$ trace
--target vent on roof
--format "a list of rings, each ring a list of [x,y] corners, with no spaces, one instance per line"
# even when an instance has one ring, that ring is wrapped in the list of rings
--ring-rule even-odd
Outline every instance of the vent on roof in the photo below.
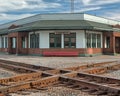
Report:
[[[12,29],[20,27],[21,26],[13,24],[7,29]]]

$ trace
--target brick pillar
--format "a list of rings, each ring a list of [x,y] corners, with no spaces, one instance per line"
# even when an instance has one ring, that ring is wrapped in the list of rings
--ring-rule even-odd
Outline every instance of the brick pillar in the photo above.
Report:
[[[26,32],[19,32],[17,35],[17,43],[16,54],[28,54],[28,33]],[[26,37],[27,41],[26,39],[26,48],[22,48],[22,37]]]
[[[12,50],[12,44],[11,37],[8,37],[8,54],[10,54]]]
[[[17,43],[16,48],[16,55],[20,54],[21,52],[20,51],[22,46],[21,43],[21,37],[19,32],[18,31],[16,39]]]

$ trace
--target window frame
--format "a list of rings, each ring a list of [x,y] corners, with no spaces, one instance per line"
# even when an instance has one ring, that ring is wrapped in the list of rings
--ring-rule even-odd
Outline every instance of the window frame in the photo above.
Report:
[[[64,48],[76,48],[76,33],[75,32],[71,32],[72,33],[64,34]],[[66,38],[68,38],[68,41],[65,41]],[[72,42],[72,39],[74,39],[75,40],[74,42]],[[68,44],[68,47],[66,47],[66,45],[65,44]],[[72,44],[75,44],[74,47],[72,46]],[[72,34],[74,34],[72,35]],[[75,35],[73,36],[73,35]],[[68,35],[68,36],[67,35]]]
[[[30,34],[29,35],[29,39],[30,43],[29,44],[29,48],[39,48],[39,47],[40,43],[39,45],[40,41],[40,35],[39,37],[40,33],[32,33]]]
[[[57,33],[49,33],[49,48],[61,48],[62,46],[62,41],[61,43],[62,37],[61,38],[62,34],[60,33],[55,34]],[[52,42],[51,44],[51,39],[53,39],[53,47],[51,46]]]
[[[86,32],[86,47],[89,48],[102,48],[102,33],[98,32],[95,32],[90,31]],[[100,36],[99,38],[97,37]],[[94,38],[93,39],[93,37],[94,37]],[[88,47],[88,45],[89,45],[89,46]]]

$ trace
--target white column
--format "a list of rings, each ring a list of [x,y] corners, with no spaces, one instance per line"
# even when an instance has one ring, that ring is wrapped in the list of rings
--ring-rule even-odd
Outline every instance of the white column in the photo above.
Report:
[[[62,32],[61,37],[61,48],[64,48],[64,34]]]
[[[91,35],[91,48],[93,48],[92,44],[93,40],[92,37],[93,39],[93,35],[91,33],[90,37]]]
[[[49,48],[49,33],[51,33],[47,31],[43,31],[41,32],[40,33],[40,48]]]
[[[82,30],[78,31],[76,33],[76,48],[85,48],[86,47],[85,36],[85,32]]]
[[[30,48],[30,34],[32,33],[29,33],[28,38],[29,42],[28,43],[28,48]]]
[[[4,39],[4,49],[5,47],[5,36],[3,37]]]

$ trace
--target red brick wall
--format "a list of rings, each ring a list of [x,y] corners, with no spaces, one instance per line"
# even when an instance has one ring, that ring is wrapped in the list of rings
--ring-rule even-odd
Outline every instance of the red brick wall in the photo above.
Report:
[[[101,48],[87,48],[87,54],[92,54],[103,53],[103,49]]]
[[[71,48],[67,49],[69,48],[63,49],[58,49],[54,48],[48,49],[43,49],[35,48],[37,49],[31,48],[28,49],[28,54],[42,54],[42,52],[46,51],[48,51],[46,52],[51,51],[49,52],[54,51],[52,52],[56,51],[60,51],[58,52],[63,51],[61,52],[65,51],[63,52],[68,51],[73,51],[74,53],[74,51],[79,53],[80,54],[93,54],[102,53],[103,51],[103,49],[101,48],[86,48],[88,49],[84,48],[70,49]]]
[[[8,48],[0,48],[0,52],[8,52]]]
[[[16,54],[14,53],[19,54],[28,54],[28,32],[15,32],[8,34],[8,51],[9,53],[13,53]],[[26,41],[27,45],[27,48],[22,48],[22,37],[26,37],[27,39],[27,43]],[[12,48],[12,43],[11,45],[12,41],[11,43],[11,38],[14,38],[12,37],[16,37],[16,39],[17,43],[16,48]]]
[[[116,37],[120,37],[120,32],[113,32],[113,35]]]
[[[66,51],[75,51],[76,53],[76,51],[81,54],[84,54],[85,53],[85,49],[84,48],[74,49],[57,49],[59,48],[55,49],[57,48],[46,49],[34,48],[36,49],[32,48],[29,48],[28,50],[28,54],[42,54],[42,52],[47,51],[51,51],[49,52],[54,51],[52,52],[56,51],[60,51],[58,52],[63,51],[61,52]]]
[[[42,49],[38,48],[28,48],[28,54],[42,54]]]

